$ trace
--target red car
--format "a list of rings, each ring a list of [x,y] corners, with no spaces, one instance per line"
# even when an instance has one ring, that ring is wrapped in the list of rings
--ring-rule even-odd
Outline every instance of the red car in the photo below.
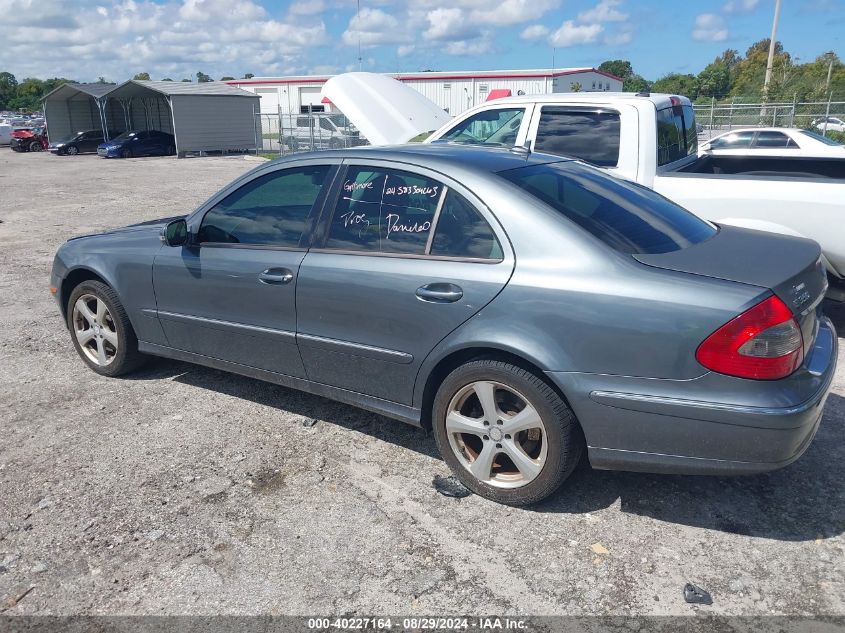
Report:
[[[34,128],[27,128],[15,130],[11,133],[10,148],[14,151],[20,152],[33,151],[40,151],[47,150],[48,144],[47,127],[38,127]]]

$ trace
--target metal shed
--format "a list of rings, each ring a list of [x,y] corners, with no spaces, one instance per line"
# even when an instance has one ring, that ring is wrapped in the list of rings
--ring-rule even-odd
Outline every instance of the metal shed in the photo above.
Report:
[[[45,115],[51,136],[60,138],[80,129],[102,129],[107,139],[126,130],[157,130],[173,134],[176,140],[176,149],[179,157],[191,152],[257,149],[255,118],[260,106],[260,96],[221,82],[198,83],[130,80],[116,86],[100,84],[65,84],[45,96]]]

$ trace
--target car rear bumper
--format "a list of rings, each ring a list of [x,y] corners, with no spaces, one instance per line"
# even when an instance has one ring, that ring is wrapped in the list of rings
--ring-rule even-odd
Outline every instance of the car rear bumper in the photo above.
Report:
[[[549,374],[567,395],[587,438],[590,463],[596,468],[684,474],[738,474],[764,472],[785,466],[799,458],[810,445],[820,422],[837,364],[837,337],[830,320],[822,319],[817,337],[804,365],[796,374],[780,381],[750,381],[709,373],[696,379],[673,381],[611,376],[553,373]]]

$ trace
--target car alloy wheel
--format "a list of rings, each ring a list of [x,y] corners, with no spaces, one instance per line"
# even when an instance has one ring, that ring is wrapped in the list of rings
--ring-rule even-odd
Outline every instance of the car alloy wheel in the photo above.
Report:
[[[105,367],[111,364],[118,352],[119,346],[119,339],[114,321],[105,301],[92,294],[84,294],[78,298],[74,305],[72,319],[74,334],[82,351],[91,362],[100,367]]]
[[[548,442],[544,423],[537,410],[526,397],[507,385],[492,381],[476,381],[465,386],[454,395],[448,406],[445,425],[450,447],[458,461],[479,481],[496,488],[519,488],[529,483],[539,475],[545,464],[548,452]]]
[[[76,155],[80,152],[76,146],[68,146],[66,150],[66,154],[71,155]]]
[[[32,141],[29,145],[29,151],[34,152],[38,152],[42,151],[43,147],[40,141]]]

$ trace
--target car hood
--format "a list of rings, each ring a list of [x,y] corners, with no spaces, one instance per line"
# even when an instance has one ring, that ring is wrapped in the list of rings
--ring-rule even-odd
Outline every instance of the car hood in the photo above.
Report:
[[[164,218],[155,219],[142,222],[97,233],[84,234],[72,237],[68,241],[105,235],[111,235],[134,232],[145,231],[149,231],[158,233],[166,224],[173,220],[186,217],[185,215],[177,215]]]
[[[748,284],[769,289],[797,313],[816,303],[827,290],[826,277],[820,272],[821,260],[821,247],[812,240],[720,224],[718,233],[709,239],[678,251],[658,254],[634,254],[635,259],[643,263],[655,267]]]
[[[323,86],[322,94],[338,108],[372,145],[402,144],[421,134],[437,130],[451,118],[442,108],[412,88],[388,76],[363,72],[352,72],[331,77]]]

